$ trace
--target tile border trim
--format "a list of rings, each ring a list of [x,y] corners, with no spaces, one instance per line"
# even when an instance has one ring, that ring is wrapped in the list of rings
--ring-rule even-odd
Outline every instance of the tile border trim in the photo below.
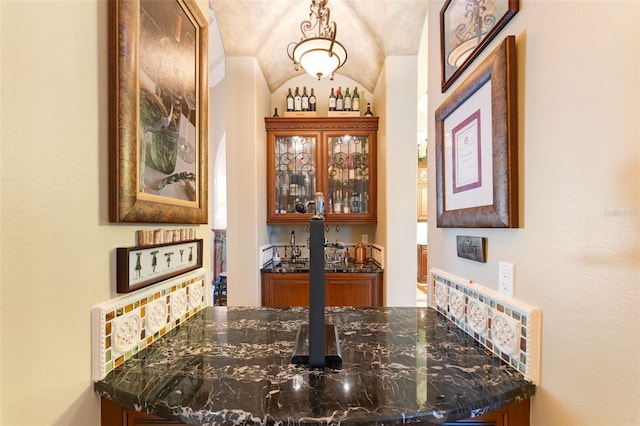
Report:
[[[157,340],[202,309],[211,305],[211,287],[208,283],[206,267],[199,269],[102,303],[92,308],[92,376],[94,381],[101,380],[115,368]]]
[[[537,385],[540,380],[541,338],[542,314],[541,310],[515,299],[506,297],[491,289],[441,270],[433,268],[430,272],[428,295],[429,306],[436,310],[490,351]]]

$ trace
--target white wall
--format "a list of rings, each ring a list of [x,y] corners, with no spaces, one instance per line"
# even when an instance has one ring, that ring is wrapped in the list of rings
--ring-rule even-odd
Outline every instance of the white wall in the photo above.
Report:
[[[378,209],[380,217],[377,235],[381,235],[381,243],[385,248],[385,306],[416,306],[417,249],[416,242],[417,202],[417,165],[416,148],[417,126],[417,56],[394,56],[386,58],[382,75],[375,90],[376,100],[380,96],[384,99],[383,110],[379,112],[381,119],[380,144],[378,149],[379,161],[379,172]]]
[[[135,245],[135,229],[173,228],[170,226],[113,224],[108,221],[108,101],[107,1],[1,1],[0,6],[1,55],[0,236],[1,263],[0,270],[1,401],[0,425],[99,425],[99,400],[93,389],[91,377],[91,328],[90,313],[92,306],[115,297],[115,248]],[[208,226],[198,228],[199,237],[209,238]],[[205,243],[204,266],[209,267],[209,246]],[[206,12],[206,1],[200,1],[200,7]]]
[[[264,179],[266,175],[266,134],[264,128],[264,117],[269,116],[270,96],[266,82],[255,57],[228,57],[226,61],[226,78],[227,176],[228,226],[227,231],[227,263],[228,305],[233,306],[257,306],[261,304],[260,276],[257,252],[258,247],[269,242],[266,227],[266,194],[264,188]]]
[[[498,260],[516,264],[516,297],[543,310],[542,379],[532,403],[532,425],[640,425],[640,308],[640,151],[638,123],[640,116],[640,2],[634,1],[524,1],[520,11],[472,68],[508,34],[516,34],[518,55],[520,152],[519,157],[522,228],[513,230],[465,229],[441,229],[436,227],[435,168],[431,161],[429,173],[429,265],[437,267],[496,289]],[[430,117],[451,91],[441,95],[438,20],[441,2],[430,2],[429,87]],[[488,260],[485,265],[456,257],[455,236],[461,234],[488,237]],[[435,158],[434,137],[429,140],[429,158]],[[434,136],[433,117],[428,131]]]

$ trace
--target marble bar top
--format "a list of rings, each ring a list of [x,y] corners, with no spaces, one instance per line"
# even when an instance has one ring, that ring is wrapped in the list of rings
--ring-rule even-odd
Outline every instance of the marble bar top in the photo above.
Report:
[[[95,383],[95,390],[104,397],[136,410],[195,425],[232,424],[358,424],[439,423],[472,417],[530,398],[535,392],[535,385],[489,352],[432,308],[370,308],[326,307],[326,319],[338,328],[343,360],[342,369],[311,369],[290,364],[298,327],[307,321],[308,308],[208,307],[112,371],[103,379]]]

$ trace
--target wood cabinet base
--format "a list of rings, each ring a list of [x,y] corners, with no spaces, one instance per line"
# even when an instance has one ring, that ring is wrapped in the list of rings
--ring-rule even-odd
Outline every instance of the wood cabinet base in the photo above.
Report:
[[[167,420],[148,414],[135,411],[127,408],[115,402],[105,398],[101,398],[101,426],[129,426],[152,425],[187,426],[188,425],[172,420]]]
[[[382,291],[383,273],[325,273],[325,300],[327,306],[355,306],[359,307],[382,306]],[[262,305],[273,307],[300,306],[308,306],[309,296],[309,276],[308,272],[300,273],[276,273],[262,272]]]
[[[530,426],[530,400],[528,399],[520,402],[515,403],[501,409],[470,419],[448,423],[444,423],[443,426],[463,425],[468,426],[472,425],[477,426]]]

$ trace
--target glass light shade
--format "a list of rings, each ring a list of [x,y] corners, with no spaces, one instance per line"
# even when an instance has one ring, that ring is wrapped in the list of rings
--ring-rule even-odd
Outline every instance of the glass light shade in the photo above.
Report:
[[[307,73],[319,79],[330,76],[340,67],[345,63],[347,55],[346,51],[342,45],[337,41],[333,41],[332,54],[330,50],[332,41],[324,38],[310,38],[299,43],[295,48],[293,54],[293,59],[301,65]]]

